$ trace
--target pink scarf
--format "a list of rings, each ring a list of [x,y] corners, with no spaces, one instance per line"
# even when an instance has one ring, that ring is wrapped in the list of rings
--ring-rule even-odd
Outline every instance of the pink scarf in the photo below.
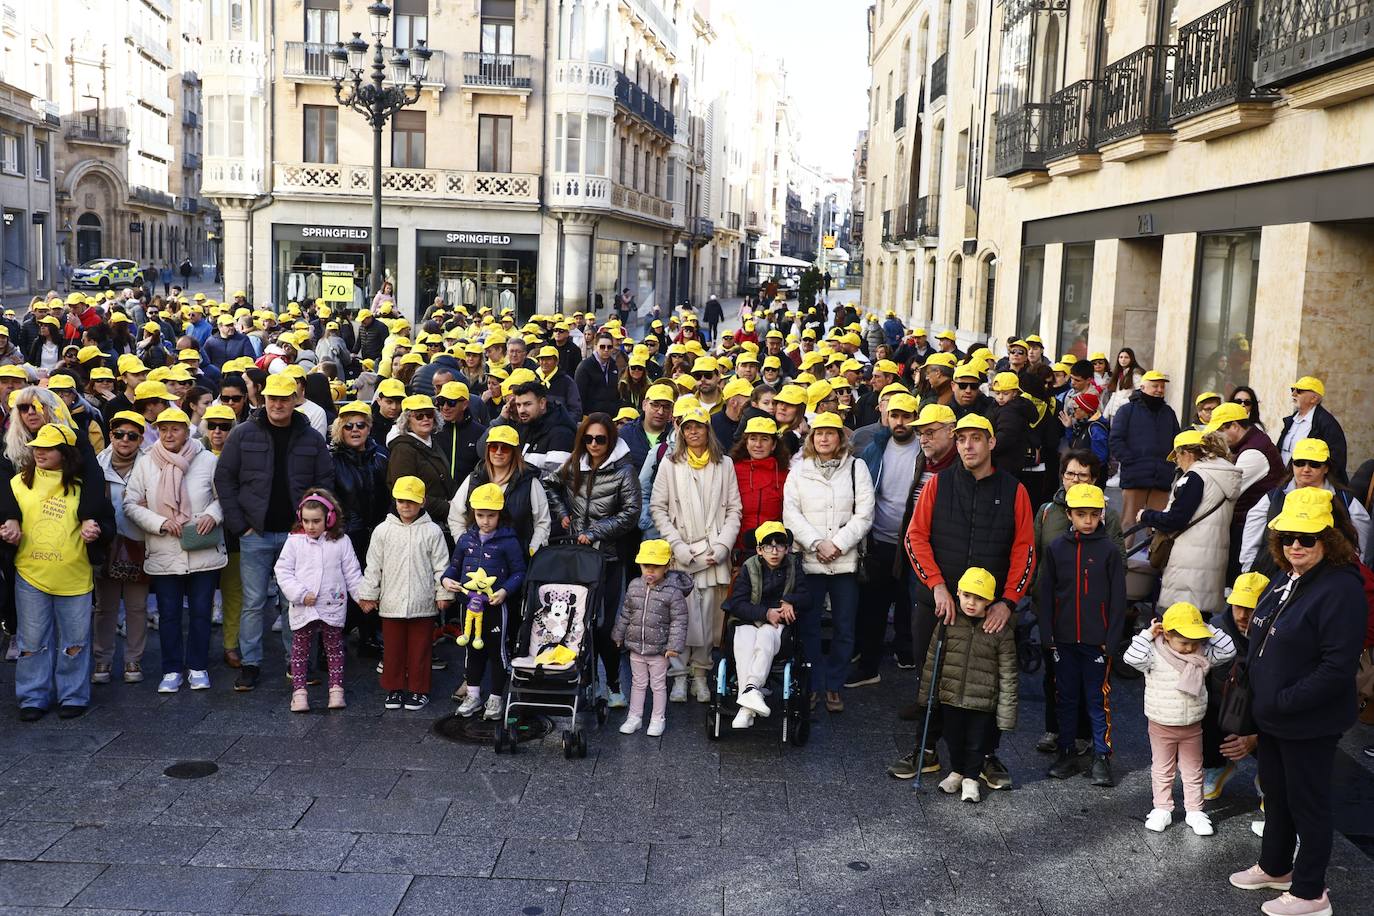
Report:
[[[1153,640],[1156,653],[1175,670],[1180,672],[1178,686],[1179,691],[1200,699],[1205,693],[1205,676],[1211,664],[1202,649],[1190,655],[1181,655],[1172,649],[1162,635]]]
[[[151,508],[158,513],[183,525],[190,520],[191,499],[186,490],[185,479],[192,461],[204,449],[198,440],[188,439],[179,452],[170,452],[157,440],[148,453],[159,468],[158,485]]]

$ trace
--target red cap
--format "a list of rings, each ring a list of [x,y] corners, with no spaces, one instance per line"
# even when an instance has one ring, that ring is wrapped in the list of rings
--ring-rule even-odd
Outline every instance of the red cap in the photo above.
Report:
[[[1100,401],[1099,395],[1090,391],[1085,391],[1074,396],[1073,400],[1074,406],[1079,407],[1091,413],[1095,413],[1099,407]]]

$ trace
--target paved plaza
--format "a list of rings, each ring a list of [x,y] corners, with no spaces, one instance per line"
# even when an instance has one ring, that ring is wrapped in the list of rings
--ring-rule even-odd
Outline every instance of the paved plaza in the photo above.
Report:
[[[1084,778],[1055,783],[1042,775],[1049,759],[1033,750],[1043,709],[1038,675],[1023,677],[1020,726],[1002,745],[1017,786],[972,805],[886,777],[884,764],[913,745],[917,727],[895,717],[911,690],[911,675],[884,670],[882,686],[849,691],[843,715],[820,714],[806,748],[781,747],[777,721],[708,742],[700,705],[674,705],[663,739],[618,735],[619,713],[591,737],[587,759],[564,760],[555,734],[510,756],[440,738],[431,728],[448,710],[457,667],[435,674],[435,703],[422,713],[384,712],[371,663],[348,656],[348,710],[291,714],[280,654],[268,654],[263,685],[254,694],[233,694],[229,672],[216,664],[212,691],[159,697],[154,676],[142,684],[98,686],[88,716],[21,726],[9,706],[0,720],[0,913],[489,914],[896,914],[1251,914],[1266,897],[1230,889],[1225,875],[1255,861],[1253,763],[1246,764],[1211,808],[1218,835],[1197,839],[1180,821],[1162,836],[1146,832],[1148,761],[1139,680],[1115,683],[1118,788],[1094,790]],[[1350,834],[1374,832],[1374,777],[1356,761],[1370,730],[1356,728],[1337,761],[1337,826]],[[1374,895],[1374,861],[1339,834],[1329,875],[1337,913],[1369,912]],[[199,780],[167,777],[169,765],[212,760],[218,771]],[[0,690],[12,697],[14,668],[2,666]],[[144,667],[158,671],[154,638]]]

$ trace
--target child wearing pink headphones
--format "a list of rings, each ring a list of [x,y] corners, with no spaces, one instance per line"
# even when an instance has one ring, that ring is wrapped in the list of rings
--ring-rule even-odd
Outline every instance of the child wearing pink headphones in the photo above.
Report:
[[[274,568],[278,586],[290,604],[289,618],[293,636],[290,666],[293,690],[291,704],[292,712],[307,712],[309,708],[306,684],[309,653],[317,631],[323,639],[328,669],[329,709],[345,708],[343,679],[344,667],[343,628],[350,593],[364,610],[376,605],[357,597],[364,578],[350,540],[344,536],[344,522],[337,498],[326,489],[310,488],[297,507],[297,525],[288,538]]]

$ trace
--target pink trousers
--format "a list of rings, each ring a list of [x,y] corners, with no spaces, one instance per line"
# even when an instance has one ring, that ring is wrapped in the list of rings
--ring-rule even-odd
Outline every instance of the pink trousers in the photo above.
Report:
[[[1164,725],[1149,721],[1148,728],[1152,757],[1153,808],[1174,811],[1173,786],[1176,774],[1180,776],[1183,784],[1185,812],[1203,811],[1203,751],[1201,722],[1185,726]]]
[[[652,719],[662,719],[666,717],[667,695],[666,677],[669,659],[664,655],[642,655],[631,651],[630,662],[632,677],[631,694],[629,698],[629,717],[642,719],[646,689],[651,687],[653,694]]]

